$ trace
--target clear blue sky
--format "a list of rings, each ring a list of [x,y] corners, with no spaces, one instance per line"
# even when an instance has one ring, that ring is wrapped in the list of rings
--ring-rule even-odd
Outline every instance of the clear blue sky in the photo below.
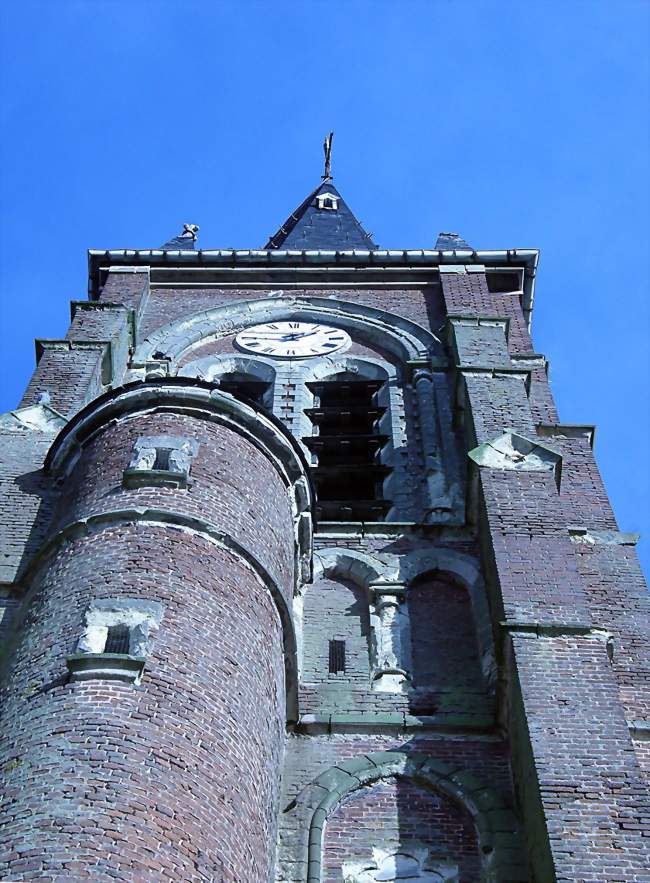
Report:
[[[24,0],[2,4],[1,163],[2,234],[0,238],[2,349],[0,412],[15,406],[34,366],[33,337],[62,337],[68,324],[68,301],[86,296],[86,248],[155,247],[177,232],[184,221],[200,224],[203,247],[259,247],[320,179],[323,135],[334,128],[334,181],[381,247],[432,247],[438,230],[458,230],[476,248],[539,247],[542,251],[533,330],[537,349],[549,356],[554,390],[564,422],[598,424],[596,452],[622,529],[649,533],[648,301],[648,49],[650,4],[647,0],[500,2],[386,2],[246,2],[138,0]]]

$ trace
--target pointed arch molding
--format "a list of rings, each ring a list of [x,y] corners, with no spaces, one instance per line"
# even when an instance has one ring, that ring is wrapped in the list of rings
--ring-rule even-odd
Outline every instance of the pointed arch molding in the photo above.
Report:
[[[346,797],[359,788],[387,778],[405,778],[441,794],[468,811],[475,823],[479,848],[483,863],[481,883],[496,883],[504,879],[528,879],[524,861],[524,849],[518,821],[507,799],[496,790],[486,786],[470,773],[459,766],[445,763],[425,754],[414,752],[378,751],[348,760],[326,770],[302,791],[296,800],[293,811],[301,811],[309,825],[306,845],[307,883],[322,883],[322,855],[324,835],[327,820]],[[516,871],[522,876],[512,876]]]
[[[264,322],[295,319],[328,323],[344,328],[362,340],[382,347],[404,362],[431,358],[433,356],[443,357],[441,344],[432,333],[413,322],[391,313],[365,305],[332,298],[314,297],[293,297],[288,295],[240,301],[197,313],[170,323],[154,332],[138,345],[132,363],[134,368],[164,357],[175,367],[182,356],[199,343],[230,335],[252,325]]]

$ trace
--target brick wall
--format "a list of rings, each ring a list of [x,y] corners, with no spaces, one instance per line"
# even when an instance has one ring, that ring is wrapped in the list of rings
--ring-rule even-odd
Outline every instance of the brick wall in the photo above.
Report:
[[[238,433],[227,427],[182,415],[151,413],[111,424],[93,438],[86,447],[61,495],[55,522],[61,525],[107,510],[131,509],[137,507],[167,509],[203,519],[240,543],[268,570],[289,598],[292,592],[294,544],[289,497],[283,482],[267,458]],[[190,481],[187,490],[158,487],[125,488],[122,484],[123,472],[131,460],[134,443],[139,436],[170,435],[190,438],[199,443],[198,453],[191,462]]]
[[[153,288],[148,298],[140,332],[141,339],[170,322],[237,301],[261,299],[282,289],[282,284],[275,286],[269,285],[269,290],[239,288],[209,289]],[[395,289],[362,289],[356,288],[346,289],[344,285],[336,290],[336,298],[354,303],[359,303],[374,307],[406,317],[434,330],[441,324],[435,324],[440,314],[440,295],[424,289],[413,288]],[[293,289],[286,289],[295,297],[330,297],[333,293],[331,288],[321,289]],[[105,287],[103,297],[126,303],[124,296],[119,297]]]
[[[455,691],[483,692],[484,686],[481,672],[470,598],[464,589],[448,581],[425,579],[409,588],[407,596],[411,634],[413,684],[415,688],[422,688]]]
[[[6,782],[0,808],[4,823],[0,835],[0,874],[7,879],[92,879],[242,881],[267,880],[274,850],[278,787],[284,728],[284,693],[281,625],[270,594],[238,559],[202,538],[171,528],[140,524],[102,530],[61,546],[34,586],[32,603],[5,689],[1,723],[0,764]],[[140,687],[104,680],[68,683],[65,658],[75,650],[83,625],[83,613],[92,599],[118,597],[161,602],[165,612]]]

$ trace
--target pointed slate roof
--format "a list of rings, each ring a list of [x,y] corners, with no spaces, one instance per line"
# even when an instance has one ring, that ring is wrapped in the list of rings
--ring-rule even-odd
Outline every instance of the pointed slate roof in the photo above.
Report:
[[[374,250],[378,248],[353,214],[339,192],[334,186],[331,178],[325,178],[322,182],[291,215],[265,245],[265,249],[304,250],[318,249],[343,251],[355,249]],[[327,200],[327,195],[331,195],[331,199]],[[326,198],[319,200],[319,196]]]

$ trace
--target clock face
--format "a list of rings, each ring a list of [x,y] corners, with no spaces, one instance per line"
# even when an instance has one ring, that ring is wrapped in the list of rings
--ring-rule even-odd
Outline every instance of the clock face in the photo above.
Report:
[[[326,325],[295,321],[281,321],[257,325],[246,329],[236,336],[237,345],[246,351],[279,358],[304,358],[329,354],[337,351],[350,342],[349,335],[343,330]]]

